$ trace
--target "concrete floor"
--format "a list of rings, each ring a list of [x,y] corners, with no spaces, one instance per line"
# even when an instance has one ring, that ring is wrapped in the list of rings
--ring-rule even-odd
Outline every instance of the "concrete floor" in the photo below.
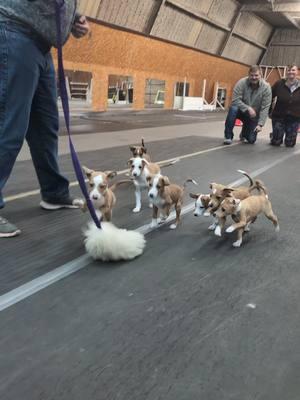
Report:
[[[160,117],[154,113],[155,126],[148,127],[149,115],[132,115],[130,119],[144,120],[145,128],[138,123],[131,129],[105,132],[101,118],[93,126],[94,132],[76,134],[75,139],[82,163],[94,168],[123,170],[129,157],[128,144],[138,142],[142,136],[146,139],[149,152],[156,161],[197,152],[164,171],[174,182],[180,183],[190,176],[199,182],[199,192],[207,192],[210,181],[232,183],[241,178],[236,169],[244,169],[266,182],[274,209],[280,220],[281,232],[276,235],[270,222],[260,217],[246,237],[242,249],[231,248],[235,234],[226,234],[220,239],[207,231],[209,219],[195,218],[191,212],[184,215],[182,225],[174,232],[163,226],[147,235],[147,247],[143,256],[131,262],[111,264],[90,261],[84,256],[81,229],[88,217],[77,210],[46,212],[38,208],[39,197],[35,191],[38,187],[25,147],[5,191],[8,201],[4,215],[18,224],[24,232],[19,238],[0,241],[0,303],[9,292],[17,299],[18,291],[24,285],[71,264],[78,264],[79,270],[0,312],[0,398],[4,400],[118,400],[300,400],[300,311],[299,234],[300,215],[297,211],[300,196],[299,149],[271,148],[268,144],[268,126],[254,146],[239,144],[228,147],[221,147],[223,123],[219,114],[202,121],[198,115],[183,114],[180,118],[161,113]],[[141,214],[132,214],[134,195],[130,188],[122,188],[117,192],[118,202],[114,216],[114,223],[120,227],[138,228],[151,222],[151,212],[145,204]],[[64,135],[61,139],[61,167],[70,180],[74,178]],[[78,187],[73,186],[73,194],[78,194]],[[192,204],[187,195],[185,205]],[[170,125],[164,124],[170,117]]]

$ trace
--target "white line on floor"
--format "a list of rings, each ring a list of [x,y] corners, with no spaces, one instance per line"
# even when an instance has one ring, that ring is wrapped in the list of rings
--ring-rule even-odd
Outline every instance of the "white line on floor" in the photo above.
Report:
[[[204,116],[190,116],[186,115],[174,114],[175,117],[186,118],[196,119],[201,120],[205,120],[208,118]],[[224,124],[224,121],[223,122]]]
[[[229,146],[223,146],[225,145],[214,147],[209,149],[203,150],[197,152],[191,153],[165,160],[164,160],[157,162],[159,164],[169,162],[177,158],[180,160],[183,159],[188,158],[215,151],[222,149],[227,149],[231,147],[240,144],[238,143],[234,143],[233,145]],[[37,190],[33,190],[6,197],[4,200],[6,203],[36,195],[40,194],[40,190],[38,188]],[[124,174],[124,173],[128,172],[128,168],[119,171],[117,171],[118,175]],[[79,185],[77,181],[72,181],[74,182],[70,182],[70,187],[74,187]]]
[[[0,297],[0,311],[2,311],[25,299],[58,281],[84,268],[89,264],[93,262],[89,256],[84,255],[67,263],[59,267],[54,270],[39,277],[1,296]],[[295,155],[300,154],[300,149],[299,151],[288,154],[273,162],[250,173],[253,178],[267,171]],[[155,228],[151,228],[149,224],[145,224],[135,230],[146,235],[151,232],[160,228],[160,227],[169,223],[175,219],[175,212],[172,212],[167,221]],[[194,202],[193,202],[182,208],[182,216],[192,211],[194,207]],[[229,186],[236,186],[242,184],[249,179],[245,177],[241,177],[241,178],[230,183]]]

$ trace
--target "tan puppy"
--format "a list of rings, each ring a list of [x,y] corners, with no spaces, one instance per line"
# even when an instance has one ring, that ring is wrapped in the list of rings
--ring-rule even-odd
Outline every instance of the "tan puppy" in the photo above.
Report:
[[[182,187],[176,184],[171,184],[168,177],[159,174],[157,175],[151,175],[147,177],[147,180],[149,189],[148,193],[148,197],[150,201],[153,205],[153,213],[152,218],[151,227],[156,227],[158,224],[158,210],[161,209],[163,214],[161,220],[164,221],[169,217],[172,206],[176,207],[175,208],[176,214],[176,219],[175,223],[170,226],[170,229],[176,229],[180,221],[180,217],[183,200],[184,193],[186,182],[191,182],[196,183],[192,180],[188,179]]]
[[[216,183],[210,183],[210,187],[212,191],[211,197],[211,201],[207,210],[204,214],[206,216],[213,215],[219,207],[222,201],[227,195],[231,193],[235,198],[242,200],[250,196],[253,190],[257,189],[257,181],[254,182],[252,178],[245,171],[237,170],[242,174],[248,178],[250,185],[247,187],[241,186],[234,188],[228,187],[228,186]]]
[[[142,145],[140,146],[132,146],[131,145],[130,150],[132,153],[134,158],[137,157],[144,158],[146,161],[151,162],[150,156],[147,154],[147,150],[145,146],[144,139],[143,137],[142,139]]]
[[[109,187],[109,180],[116,176],[118,174],[113,171],[107,171],[103,172],[99,171],[95,171],[83,166],[83,169],[88,179],[90,188],[89,193],[90,199],[94,206],[97,214],[98,218],[107,221],[111,221],[112,217],[112,209],[116,203],[116,199],[114,191],[119,185],[126,183],[133,183],[129,180],[120,181]],[[82,210],[86,210],[87,207],[85,203]]]
[[[263,213],[267,218],[273,222],[276,231],[279,232],[279,225],[277,216],[273,212],[271,203],[269,200],[264,188],[262,186],[261,194],[251,196],[243,200],[237,199],[232,196],[227,197],[223,200],[219,209],[217,210],[216,215],[221,220],[230,215],[235,219],[235,223],[230,226],[225,231],[229,233],[237,230],[237,240],[233,244],[234,247],[241,247],[244,230],[245,231],[249,231],[249,225],[254,222],[259,214]]]

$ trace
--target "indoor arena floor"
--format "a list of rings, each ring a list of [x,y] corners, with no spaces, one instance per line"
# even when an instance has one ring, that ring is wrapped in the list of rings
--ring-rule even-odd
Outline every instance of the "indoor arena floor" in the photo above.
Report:
[[[139,214],[133,214],[134,192],[132,187],[118,188],[113,220],[117,226],[146,232],[147,245],[143,255],[131,262],[105,263],[92,261],[84,252],[82,230],[89,218],[79,210],[48,212],[39,208],[40,197],[37,182],[27,148],[23,149],[4,193],[8,203],[1,214],[19,226],[23,235],[12,239],[0,239],[0,400],[299,400],[300,374],[300,202],[300,149],[274,148],[268,145],[269,124],[254,146],[238,143],[238,127],[233,146],[222,146],[225,113],[208,114],[156,111],[113,115],[83,113],[72,117],[75,144],[82,163],[92,169],[118,171],[123,178],[130,156],[128,144],[138,144],[143,136],[153,161],[182,157],[178,163],[163,170],[172,182],[181,184],[188,178],[194,178],[200,186],[188,186],[180,227],[174,232],[166,224],[157,229],[150,229],[151,213],[144,194],[143,209]],[[211,181],[234,185],[242,182],[239,168],[264,181],[281,227],[280,233],[275,233],[272,224],[261,215],[239,249],[233,248],[234,233],[219,238],[207,230],[211,219],[193,216],[193,203],[187,192],[208,193]],[[79,195],[68,151],[66,132],[62,126],[60,141],[60,162],[62,170],[72,183],[72,194]]]

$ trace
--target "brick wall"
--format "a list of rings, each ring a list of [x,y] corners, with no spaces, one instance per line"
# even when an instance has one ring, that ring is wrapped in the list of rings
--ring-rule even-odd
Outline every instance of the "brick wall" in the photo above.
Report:
[[[176,82],[184,81],[185,76],[190,84],[190,96],[201,96],[203,79],[207,79],[206,94],[206,99],[211,102],[217,80],[220,86],[226,87],[228,95],[227,104],[230,98],[234,84],[240,78],[247,74],[247,66],[183,47],[133,33],[115,29],[96,23],[91,22],[92,31],[90,35],[80,40],[70,39],[64,49],[65,67],[69,69],[93,72],[93,109],[98,110],[103,110],[107,108],[107,96],[108,78],[109,74],[132,76],[134,81],[134,101],[133,105],[135,109],[144,109],[145,80],[149,78],[162,80],[166,81],[165,90],[165,108],[173,108],[174,86]]]

